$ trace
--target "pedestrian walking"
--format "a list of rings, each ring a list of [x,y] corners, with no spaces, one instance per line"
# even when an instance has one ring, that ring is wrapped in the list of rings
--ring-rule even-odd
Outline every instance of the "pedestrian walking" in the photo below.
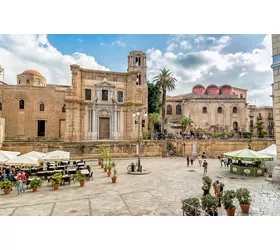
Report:
[[[200,154],[198,157],[198,161],[200,168],[202,165],[202,158]]]
[[[187,167],[189,167],[190,159],[188,155],[187,158]]]
[[[194,159],[193,155],[190,160],[191,164],[192,165],[193,165]]]
[[[203,192],[203,196],[207,196],[205,195],[209,194],[209,187],[206,182],[205,184],[204,182],[202,189],[204,193]]]
[[[207,171],[208,164],[206,160],[204,160],[203,165],[204,171],[204,175],[205,173],[206,175]]]
[[[17,182],[16,181],[16,186],[18,193],[18,195],[19,197],[23,189],[23,181],[21,180],[21,176],[19,176]]]

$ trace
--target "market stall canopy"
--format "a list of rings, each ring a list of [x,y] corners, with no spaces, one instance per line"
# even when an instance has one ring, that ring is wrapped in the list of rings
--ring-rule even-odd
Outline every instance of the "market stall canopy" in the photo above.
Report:
[[[268,155],[262,154],[252,150],[247,149],[243,149],[243,150],[234,151],[232,152],[224,153],[223,156],[229,158],[236,160],[240,160],[257,162],[262,161],[273,161],[273,157],[272,157]]]
[[[11,159],[6,162],[5,161],[5,165],[16,165],[29,166],[33,165],[37,166],[38,164],[38,158],[36,158],[29,156],[21,155],[23,156],[19,156],[15,158]]]
[[[277,151],[276,144],[273,144],[267,148],[257,152],[263,154],[274,156],[278,155],[277,154]]]
[[[20,155],[20,152],[8,151],[0,150],[0,153],[6,156],[10,159],[14,158],[19,155]]]
[[[3,163],[9,160],[10,158],[4,154],[0,153],[0,163]]]
[[[47,153],[43,153],[35,151],[31,151],[31,152],[21,155],[24,156],[29,156],[40,159],[41,158],[45,156],[46,154]]]
[[[56,150],[56,151],[49,152],[44,155],[46,156],[41,157],[40,160],[69,160],[70,158],[70,152]]]

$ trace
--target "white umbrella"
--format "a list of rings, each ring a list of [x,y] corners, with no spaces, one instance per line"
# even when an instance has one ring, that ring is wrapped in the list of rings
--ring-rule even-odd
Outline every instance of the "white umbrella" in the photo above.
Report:
[[[54,151],[46,153],[46,155],[39,159],[42,160],[69,160],[70,158],[70,152],[55,150],[57,151]]]
[[[21,152],[8,151],[0,150],[0,153],[6,156],[10,159],[11,159],[21,154],[19,153]]]
[[[23,156],[19,156],[15,158],[11,159],[4,163],[7,165],[23,165],[28,166],[33,165],[38,166],[38,158],[36,158],[29,156],[21,155]]]
[[[40,159],[41,158],[45,156],[46,154],[47,153],[43,153],[35,151],[31,151],[31,152],[21,155],[24,156],[29,156]]]

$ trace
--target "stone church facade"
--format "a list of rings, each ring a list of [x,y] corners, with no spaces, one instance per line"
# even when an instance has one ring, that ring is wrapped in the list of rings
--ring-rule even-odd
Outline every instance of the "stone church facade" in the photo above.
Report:
[[[126,73],[94,70],[81,68],[79,65],[70,65],[70,69],[72,74],[72,86],[63,86],[48,84],[46,79],[36,70],[27,70],[17,76],[17,85],[10,85],[0,81],[0,118],[5,118],[5,138],[36,138],[40,137],[53,138],[60,138],[67,141],[108,140],[117,140],[134,139],[138,138],[138,126],[141,126],[143,131],[147,130],[148,124],[147,116],[142,115],[141,124],[135,122],[134,112],[142,111],[140,113],[148,112],[148,98],[147,77],[146,54],[141,51],[132,51],[128,56],[128,69]]]

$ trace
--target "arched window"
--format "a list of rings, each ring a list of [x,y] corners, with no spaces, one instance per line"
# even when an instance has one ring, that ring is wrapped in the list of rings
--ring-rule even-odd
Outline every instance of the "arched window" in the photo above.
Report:
[[[220,107],[218,107],[218,111],[217,109],[218,113],[222,113],[222,108]]]
[[[43,111],[44,111],[44,104],[42,102],[40,105],[40,109],[38,110]]]
[[[24,109],[24,104],[25,106],[24,100],[20,100],[19,103],[19,109]]]
[[[182,111],[181,109],[181,105],[177,105],[176,108],[176,115],[181,115]]]
[[[207,108],[205,107],[203,107],[203,111],[202,109],[203,113],[207,113]]]
[[[167,115],[172,115],[172,106],[171,105],[167,105]]]
[[[62,111],[63,113],[67,111],[66,110],[65,103],[62,108]]]
[[[2,111],[2,103],[0,103],[0,111]]]
[[[233,109],[233,113],[237,113],[237,107],[234,107]]]

